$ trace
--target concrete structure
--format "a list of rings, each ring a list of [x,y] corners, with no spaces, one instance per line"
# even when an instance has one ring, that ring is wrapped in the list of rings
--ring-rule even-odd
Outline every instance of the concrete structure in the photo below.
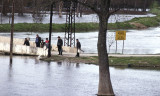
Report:
[[[41,56],[47,56],[48,52],[48,50],[43,49],[45,48],[40,48],[28,46],[22,45],[15,45],[14,43],[13,48],[13,52],[14,54],[29,55],[41,55],[39,56],[43,55]],[[0,51],[3,52],[9,53],[10,51],[10,44],[8,43],[0,43]]]
[[[63,46],[63,48],[62,46],[63,52],[72,53],[76,53],[77,51],[77,49],[72,47]],[[56,45],[52,45],[52,51],[58,51],[58,49]]]
[[[30,55],[38,55],[47,56],[48,54],[48,49],[44,48],[37,48],[35,44],[35,42],[30,41],[30,46],[26,46],[22,44],[24,44],[24,40],[22,39],[14,38],[13,41],[13,53],[15,54]],[[0,36],[0,50],[1,52],[5,52],[9,53],[10,51],[10,38],[8,37]],[[63,47],[63,51],[69,53],[74,53],[76,52],[76,48],[72,48],[64,46]],[[52,51],[56,51],[58,50],[56,45],[52,45]]]

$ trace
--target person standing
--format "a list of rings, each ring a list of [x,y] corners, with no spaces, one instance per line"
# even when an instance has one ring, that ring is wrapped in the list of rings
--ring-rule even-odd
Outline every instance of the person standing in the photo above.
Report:
[[[28,38],[25,38],[24,45],[29,46],[30,46],[29,40],[26,39]]]
[[[46,45],[46,49],[49,48],[49,42],[48,38],[46,38],[45,45]]]
[[[81,48],[81,44],[77,38],[76,41],[77,42],[76,45],[77,49],[77,53],[76,57],[79,57],[80,55]]]
[[[41,40],[41,36],[40,38],[38,34],[36,36],[35,44],[36,42],[36,47],[40,47]]]
[[[59,35],[58,38],[57,45],[59,54],[57,55],[62,55],[62,51],[63,41],[60,37]]]
[[[43,48],[45,44],[45,43],[42,38],[40,45],[42,49]]]

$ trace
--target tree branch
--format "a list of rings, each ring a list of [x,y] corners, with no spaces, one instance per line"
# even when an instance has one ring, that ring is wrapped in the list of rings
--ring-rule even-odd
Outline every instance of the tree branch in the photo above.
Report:
[[[109,15],[111,15],[115,13],[121,9],[119,8],[117,9],[116,9],[113,11],[109,12]]]

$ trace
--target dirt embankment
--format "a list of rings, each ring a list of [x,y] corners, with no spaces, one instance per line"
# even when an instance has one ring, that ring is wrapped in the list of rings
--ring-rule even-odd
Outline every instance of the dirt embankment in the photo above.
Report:
[[[148,27],[140,23],[131,22],[130,24],[133,25],[138,29],[147,29]]]

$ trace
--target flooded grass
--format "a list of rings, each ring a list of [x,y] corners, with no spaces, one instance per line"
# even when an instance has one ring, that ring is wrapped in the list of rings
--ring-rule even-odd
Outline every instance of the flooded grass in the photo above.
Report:
[[[71,57],[61,56],[55,55],[49,58],[45,58],[47,57],[40,59],[46,61],[50,61],[63,62],[64,61],[74,63],[80,63],[93,64],[98,64],[98,57],[94,56],[96,57]]]
[[[110,57],[110,64],[115,66],[119,66],[117,65],[121,66],[136,67],[160,67],[160,62],[159,64],[160,60],[159,58],[160,58],[160,57],[114,57]]]
[[[110,66],[119,66],[134,67],[160,67],[160,59],[159,59],[160,57],[109,57],[109,62]],[[59,56],[55,55],[49,58],[44,58],[41,60],[48,61],[65,61],[73,63],[83,63],[90,64],[94,64],[98,65],[98,58],[97,56],[85,57],[73,57]]]

